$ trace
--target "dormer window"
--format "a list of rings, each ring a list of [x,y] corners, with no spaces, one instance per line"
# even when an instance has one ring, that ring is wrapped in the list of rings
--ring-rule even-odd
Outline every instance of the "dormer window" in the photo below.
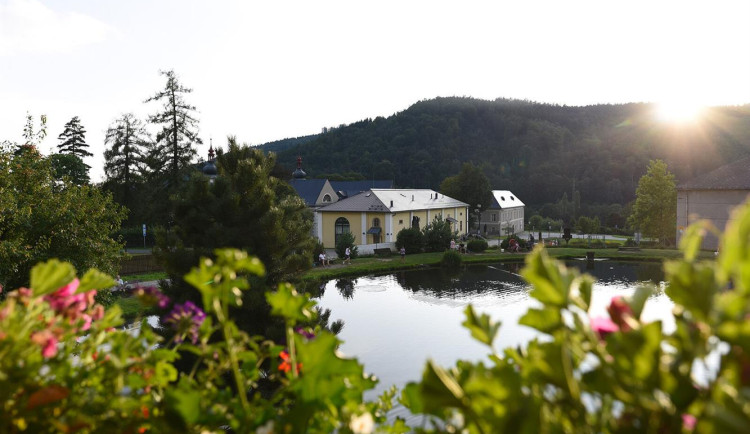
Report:
[[[516,199],[512,196],[510,196],[511,201],[515,200]]]
[[[503,196],[501,196],[501,200],[504,201],[505,201],[505,197]]]
[[[323,202],[326,203],[330,203],[332,200],[331,196],[329,194],[325,194],[323,197]]]

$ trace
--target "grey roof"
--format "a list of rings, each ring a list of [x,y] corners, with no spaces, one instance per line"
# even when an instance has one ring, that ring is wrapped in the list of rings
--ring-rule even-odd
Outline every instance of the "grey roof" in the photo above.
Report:
[[[750,156],[737,161],[720,167],[712,171],[697,177],[678,186],[677,190],[750,190]]]
[[[344,193],[343,197],[351,197],[362,192],[364,192],[374,188],[384,188],[389,189],[393,188],[393,180],[362,180],[360,181],[330,181],[330,184],[335,191]]]
[[[314,206],[327,180],[325,179],[293,179],[287,182],[295,189],[298,194],[305,202],[307,206]]]
[[[320,209],[320,211],[342,211],[365,212],[396,212],[417,210],[467,207],[468,204],[428,189],[372,189],[366,192],[344,199]]]
[[[496,208],[505,209],[517,207],[521,207],[525,206],[523,202],[514,195],[511,191],[505,190],[493,190],[492,195],[493,199],[490,208]]]

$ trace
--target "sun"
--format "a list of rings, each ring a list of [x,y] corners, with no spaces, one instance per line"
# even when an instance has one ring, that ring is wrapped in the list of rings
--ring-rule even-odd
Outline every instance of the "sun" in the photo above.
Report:
[[[686,123],[693,122],[699,119],[705,108],[705,105],[694,100],[682,99],[672,99],[656,103],[655,108],[656,114],[659,119],[666,122],[681,123]]]

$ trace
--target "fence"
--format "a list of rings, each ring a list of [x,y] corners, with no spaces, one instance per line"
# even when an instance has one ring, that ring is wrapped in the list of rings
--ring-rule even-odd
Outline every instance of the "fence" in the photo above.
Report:
[[[122,275],[139,274],[159,271],[163,271],[163,267],[157,262],[152,254],[146,254],[144,255],[136,255],[129,257],[131,258],[121,260],[119,274]]]

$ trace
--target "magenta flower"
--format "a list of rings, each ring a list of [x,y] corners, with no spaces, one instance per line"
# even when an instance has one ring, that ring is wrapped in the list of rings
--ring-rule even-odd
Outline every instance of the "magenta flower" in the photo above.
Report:
[[[159,289],[153,286],[147,287],[139,287],[133,292],[136,296],[143,305],[148,307],[153,306],[157,306],[162,309],[166,308],[170,301],[168,297],[159,291]]]
[[[685,413],[687,414],[682,414],[683,427],[687,429],[688,431],[692,431],[694,430],[697,423],[697,419],[692,415]]]
[[[612,297],[609,307],[607,309],[612,321],[620,327],[624,332],[632,329],[629,322],[635,320],[633,310],[624,298],[620,296]]]
[[[619,330],[618,325],[608,318],[599,317],[595,318],[591,318],[590,323],[592,330],[596,332],[602,340],[608,335]]]
[[[296,333],[304,337],[309,340],[314,338],[315,334],[302,327],[299,327],[295,329]]]
[[[199,329],[206,316],[204,312],[191,301],[188,301],[183,304],[176,304],[171,312],[163,318],[163,322],[170,325],[178,333],[175,337],[175,342],[181,343],[187,335],[193,344],[197,343],[199,335]]]

